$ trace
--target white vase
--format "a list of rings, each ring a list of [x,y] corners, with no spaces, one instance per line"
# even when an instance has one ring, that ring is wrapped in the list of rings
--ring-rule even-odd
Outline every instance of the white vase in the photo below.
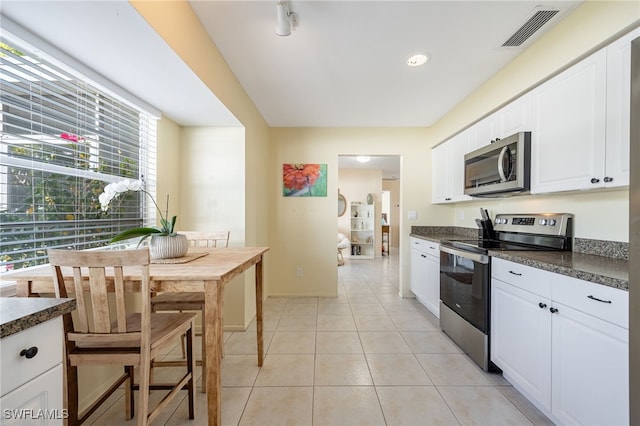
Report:
[[[152,235],[149,245],[150,253],[151,258],[158,259],[165,259],[181,257],[187,254],[189,244],[186,236],[181,234],[176,234],[174,235]]]

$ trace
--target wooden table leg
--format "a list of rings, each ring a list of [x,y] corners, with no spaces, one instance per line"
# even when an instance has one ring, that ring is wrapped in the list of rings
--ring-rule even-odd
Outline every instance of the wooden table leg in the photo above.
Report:
[[[262,256],[255,266],[256,292],[256,322],[257,338],[258,366],[262,366],[264,357],[263,338],[263,271]]]
[[[222,328],[222,285],[214,281],[205,282],[205,320],[208,325],[205,329],[205,338],[203,344],[206,344],[206,369],[207,375],[203,378],[203,382],[206,386],[208,407],[208,425],[212,425],[217,426],[221,424],[221,349],[220,345]]]

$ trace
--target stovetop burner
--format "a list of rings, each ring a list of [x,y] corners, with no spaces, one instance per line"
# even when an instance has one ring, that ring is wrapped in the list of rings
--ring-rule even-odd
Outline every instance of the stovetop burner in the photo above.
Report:
[[[572,223],[573,215],[562,213],[560,214],[498,214],[495,218],[493,228],[489,233],[491,238],[487,237],[487,229],[480,229],[478,239],[459,239],[443,241],[442,245],[480,254],[487,254],[489,250],[508,251],[567,251],[572,249]]]

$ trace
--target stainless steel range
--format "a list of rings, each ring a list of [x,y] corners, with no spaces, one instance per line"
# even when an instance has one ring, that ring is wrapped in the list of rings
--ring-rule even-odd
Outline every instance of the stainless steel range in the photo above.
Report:
[[[573,215],[565,213],[535,214],[498,214],[492,222],[485,210],[481,209],[482,219],[477,220],[479,227],[478,239],[470,240],[452,240],[442,241],[440,247],[440,328],[450,337],[482,368],[487,372],[490,368],[489,354],[490,316],[490,282],[491,272],[490,251],[568,251],[572,250],[573,223]]]

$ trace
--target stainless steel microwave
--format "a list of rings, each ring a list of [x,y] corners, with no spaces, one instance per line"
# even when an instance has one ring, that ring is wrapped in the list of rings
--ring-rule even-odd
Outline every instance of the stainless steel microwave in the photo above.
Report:
[[[531,132],[520,132],[506,138],[498,140],[490,145],[483,147],[464,155],[464,194],[477,197],[498,197],[530,191],[530,168]]]

